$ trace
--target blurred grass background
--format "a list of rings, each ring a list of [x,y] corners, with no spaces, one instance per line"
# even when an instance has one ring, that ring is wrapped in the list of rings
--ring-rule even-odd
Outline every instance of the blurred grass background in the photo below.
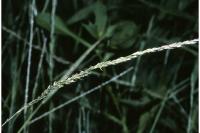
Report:
[[[125,56],[134,52],[175,42],[193,39],[198,37],[198,0],[160,0],[156,1],[150,0],[57,0],[8,0],[2,2],[2,121],[4,121],[24,105],[25,97],[28,96],[27,100],[30,101],[34,99],[53,82],[59,79],[65,74],[69,76],[99,62],[117,58],[121,56]],[[169,50],[162,52],[143,56],[129,62],[107,68],[99,71],[95,71],[93,75],[83,79],[79,82],[65,87],[61,89],[53,96],[49,98],[45,104],[36,104],[25,113],[20,115],[12,120],[3,127],[3,132],[46,132],[51,133],[55,132],[84,133],[105,133],[109,132],[122,133],[180,133],[198,133],[198,61],[198,45],[173,50]],[[68,105],[63,107],[40,120],[36,121],[31,121],[46,112],[52,110],[66,102],[70,99],[83,93],[108,80],[131,67],[134,67],[134,69],[115,81],[103,87],[99,90]],[[96,41],[101,41],[95,48],[91,48]]]

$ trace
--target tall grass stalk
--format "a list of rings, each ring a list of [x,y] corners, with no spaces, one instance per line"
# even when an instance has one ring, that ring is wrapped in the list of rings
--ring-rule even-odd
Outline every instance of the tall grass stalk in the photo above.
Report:
[[[49,67],[48,71],[50,79],[50,82],[52,82],[53,77],[54,65],[53,58],[55,46],[55,34],[54,36],[55,30],[55,14],[56,10],[57,0],[52,0],[52,4],[51,19],[51,24],[50,37],[51,41],[50,39],[49,50],[50,48],[49,52],[50,50],[49,55]]]
[[[51,41],[50,39],[50,46],[49,44],[50,49],[49,58],[49,66],[48,73],[49,71],[50,82],[52,82],[54,73],[54,63],[53,56],[55,52],[55,34],[54,36],[55,30],[55,15],[57,3],[57,0],[52,0],[52,4],[51,17],[51,24],[50,37]],[[52,132],[51,127],[52,126],[51,123],[51,119],[49,115],[49,131],[50,133]]]
[[[47,41],[47,37],[46,39],[44,35],[43,36],[43,47],[41,52],[40,59],[38,65],[37,72],[34,85],[33,90],[32,99],[34,99],[35,98],[36,90],[38,87],[38,83],[41,70],[42,66],[43,60],[45,53]]]
[[[136,52],[127,56],[118,58],[114,60],[102,62],[90,67],[87,69],[71,76],[72,77],[63,76],[65,77],[58,81],[56,81],[52,84],[54,85],[49,85],[47,89],[39,96],[37,98],[30,102],[25,106],[20,109],[12,116],[5,121],[2,125],[3,126],[17,115],[26,108],[31,106],[36,103],[37,103],[42,100],[45,99],[55,91],[56,91],[61,88],[65,85],[68,85],[72,83],[76,82],[84,77],[85,77],[91,74],[93,70],[100,69],[110,66],[119,64],[125,62],[129,61],[140,56],[147,54],[158,52],[170,49],[174,49],[189,45],[193,45],[197,43],[198,41],[198,39],[193,39],[195,40],[189,40],[182,42],[173,43],[168,45],[164,45],[160,47],[146,49],[146,50]]]
[[[27,116],[27,110],[26,106],[27,108],[28,98],[29,88],[30,72],[31,62],[32,50],[33,34],[34,18],[33,19],[34,15],[34,10],[35,0],[33,0],[31,4],[30,5],[30,10],[29,14],[30,13],[29,15],[30,19],[29,24],[30,22],[30,30],[29,45],[30,43],[28,54],[28,59],[27,70],[26,83],[25,92],[24,105],[25,109],[24,107],[24,120],[26,120]],[[24,130],[24,133],[27,132],[25,128]]]
[[[193,70],[193,73],[192,71],[191,76],[190,81],[191,79],[190,84],[191,88],[190,95],[190,108],[188,120],[187,129],[187,133],[191,133],[192,131],[193,126],[192,123],[192,119],[194,107],[194,94],[195,86],[197,79],[198,78],[196,72],[197,74],[198,68],[197,69],[198,65],[196,63]]]

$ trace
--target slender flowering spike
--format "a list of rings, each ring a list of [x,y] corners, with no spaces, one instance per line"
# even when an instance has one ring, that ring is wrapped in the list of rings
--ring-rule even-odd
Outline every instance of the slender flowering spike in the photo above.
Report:
[[[182,42],[178,42],[166,45],[160,46],[162,47],[151,48],[141,51],[136,52],[127,56],[118,58],[114,60],[107,61],[99,63],[93,66],[92,66],[85,70],[75,74],[68,78],[64,78],[54,82],[53,85],[48,86],[48,87],[42,94],[32,101],[27,104],[27,105],[23,107],[12,116],[5,121],[2,125],[3,126],[17,115],[22,112],[25,108],[27,108],[40,101],[45,99],[46,98],[53,92],[61,88],[65,85],[68,85],[78,81],[79,80],[89,75],[90,75],[93,70],[100,69],[110,66],[115,65],[132,60],[133,59],[143,55],[152,53],[159,52],[164,50],[173,49],[179,48],[184,46],[197,44],[198,40],[199,39],[192,39],[194,40],[189,40]]]

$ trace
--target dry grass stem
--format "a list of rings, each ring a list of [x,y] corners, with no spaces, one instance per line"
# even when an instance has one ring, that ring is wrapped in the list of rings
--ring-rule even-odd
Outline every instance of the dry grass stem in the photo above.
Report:
[[[79,80],[91,74],[93,70],[105,68],[109,66],[116,65],[125,62],[129,61],[140,56],[147,54],[158,52],[166,50],[179,48],[184,46],[197,44],[198,40],[199,39],[192,39],[194,40],[189,40],[181,42],[178,42],[166,45],[160,46],[162,47],[151,48],[141,51],[136,52],[127,56],[118,58],[114,60],[107,61],[99,63],[93,66],[92,66],[85,70],[75,74],[68,78],[68,75],[60,79],[62,80],[56,81],[52,84],[54,85],[49,85],[47,89],[39,96],[35,99],[30,102],[25,106],[20,109],[12,116],[5,121],[2,125],[3,126],[22,111],[26,108],[29,107],[38,102],[45,99],[54,92],[61,88],[65,85],[68,85],[78,81]]]

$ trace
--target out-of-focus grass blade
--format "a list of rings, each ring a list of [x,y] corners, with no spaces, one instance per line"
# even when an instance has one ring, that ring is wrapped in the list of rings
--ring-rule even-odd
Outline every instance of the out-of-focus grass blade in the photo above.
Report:
[[[110,47],[114,49],[123,48],[123,49],[130,48],[133,44],[133,43],[135,40],[135,38],[138,32],[138,27],[134,22],[130,21],[124,21],[120,22],[116,24],[115,25],[116,28],[114,30],[114,34],[111,38],[111,43]],[[111,31],[113,30],[112,28]]]
[[[120,120],[114,116],[108,113],[104,113],[105,116],[109,119],[117,124],[122,125],[122,124],[121,120]]]
[[[36,18],[36,23],[47,30],[50,31],[51,27],[51,17],[52,17],[50,13],[41,13],[37,15]],[[55,32],[58,33],[62,34],[66,35],[64,34],[69,34],[69,30],[66,26],[62,19],[60,17],[56,16],[55,15],[54,21],[55,19]]]
[[[83,26],[90,34],[91,35],[95,38],[98,38],[98,33],[96,25],[90,22],[88,23],[90,24],[83,24]]]
[[[81,38],[69,30],[67,26],[66,26],[64,22],[60,17],[56,16],[55,15],[54,21],[55,19],[55,33],[59,33],[64,35],[69,36],[80,42],[87,47],[90,47],[90,44],[86,41]],[[50,31],[51,23],[51,14],[47,13],[41,13],[36,16],[36,20],[37,24],[46,29],[49,31]]]
[[[79,11],[72,16],[67,22],[67,24],[73,24],[87,18],[92,12],[94,8],[95,4],[91,4],[91,5],[79,10]]]
[[[95,25],[97,26],[98,36],[99,37],[101,37],[105,32],[107,21],[107,10],[105,6],[100,2],[97,2],[96,5],[96,9],[94,9],[95,19]]]
[[[138,130],[137,128],[137,133],[144,133],[147,128],[149,125],[153,120],[155,114],[158,107],[158,105],[154,106],[151,110],[151,111],[143,113],[140,118],[139,121]]]

